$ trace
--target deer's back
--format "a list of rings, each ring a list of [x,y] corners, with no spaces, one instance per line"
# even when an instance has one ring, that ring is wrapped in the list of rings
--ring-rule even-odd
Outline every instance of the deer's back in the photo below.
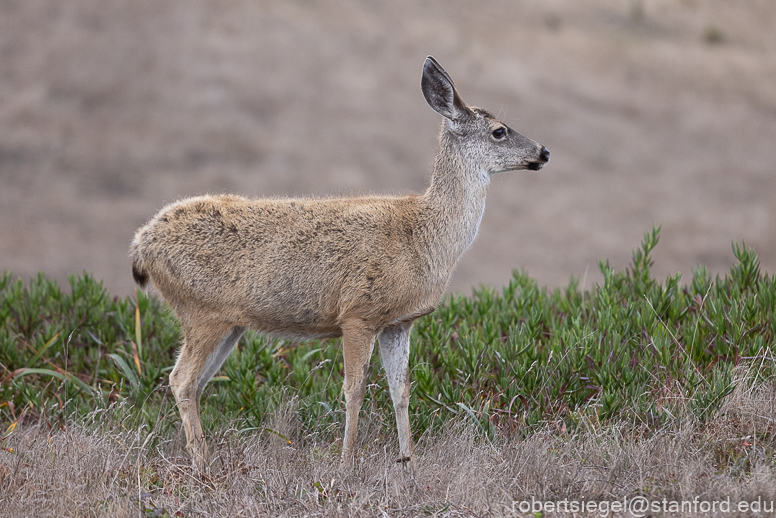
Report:
[[[190,310],[194,305],[209,314],[215,314],[235,324],[267,331],[310,336],[334,336],[339,334],[339,324],[346,318],[359,318],[384,324],[435,305],[443,293],[449,272],[435,272],[433,261],[424,250],[424,230],[419,214],[418,197],[371,197],[351,199],[278,199],[250,200],[235,196],[205,196],[181,201],[165,207],[144,227],[139,230],[135,238],[147,272],[161,293],[174,308]]]

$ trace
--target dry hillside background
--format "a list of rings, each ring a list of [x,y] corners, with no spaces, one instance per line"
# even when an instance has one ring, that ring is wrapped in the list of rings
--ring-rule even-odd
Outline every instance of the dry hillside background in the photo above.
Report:
[[[626,266],[643,233],[658,223],[664,225],[654,270],[659,276],[707,263],[713,273],[727,271],[733,261],[730,243],[743,241],[758,251],[765,271],[776,272],[776,3],[772,0],[531,0],[462,1],[158,0],[3,0],[0,4],[0,267],[26,278],[41,270],[63,282],[67,274],[89,270],[117,295],[133,292],[126,250],[135,229],[168,202],[195,194],[233,192],[251,196],[342,195],[420,192],[427,185],[440,119],[425,103],[418,87],[423,57],[432,53],[454,78],[464,101],[490,109],[520,132],[547,145],[553,161],[543,171],[512,173],[494,177],[480,236],[460,264],[450,288],[464,292],[481,283],[503,285],[513,268],[524,268],[542,284],[560,286],[576,275],[589,287],[598,280],[597,260],[608,257],[616,268]]]

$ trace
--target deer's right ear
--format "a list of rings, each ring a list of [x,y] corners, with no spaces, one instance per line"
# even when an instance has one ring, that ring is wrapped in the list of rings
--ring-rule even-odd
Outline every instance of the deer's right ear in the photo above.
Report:
[[[459,96],[455,89],[453,81],[447,73],[432,56],[428,56],[424,62],[421,83],[421,88],[424,96],[428,104],[439,114],[453,121],[469,116],[471,112]]]

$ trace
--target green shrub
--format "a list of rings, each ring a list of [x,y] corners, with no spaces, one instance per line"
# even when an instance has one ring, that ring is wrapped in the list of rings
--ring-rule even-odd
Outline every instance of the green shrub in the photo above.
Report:
[[[554,420],[572,428],[582,416],[599,420],[624,419],[651,429],[672,418],[676,405],[691,409],[700,421],[709,417],[733,389],[731,369],[742,362],[758,362],[757,376],[771,375],[776,289],[774,278],[761,273],[755,253],[744,245],[732,247],[737,261],[727,276],[711,279],[704,267],[695,268],[691,282],[682,283],[679,274],[658,282],[651,274],[651,253],[659,239],[659,228],[647,233],[629,268],[618,272],[602,261],[603,284],[583,292],[574,278],[565,289],[547,290],[523,273],[515,272],[511,281],[500,290],[484,287],[469,296],[449,295],[434,313],[417,321],[413,330],[411,418],[415,434],[441,426],[453,415],[471,418],[488,437],[529,433],[536,424]],[[112,298],[100,283],[87,274],[70,278],[69,293],[41,274],[25,285],[5,272],[0,281],[0,424],[14,424],[22,413],[54,420],[103,408],[123,399],[128,417],[152,425],[161,413],[176,411],[165,384],[181,337],[175,317],[159,300],[139,292],[136,298]],[[298,345],[248,332],[205,392],[202,405],[206,423],[239,418],[242,427],[256,427],[289,396],[297,399],[297,416],[303,427],[335,434],[344,421],[343,366],[339,340],[304,342]],[[391,402],[378,358],[370,371],[365,408],[384,416],[386,429],[393,429]]]

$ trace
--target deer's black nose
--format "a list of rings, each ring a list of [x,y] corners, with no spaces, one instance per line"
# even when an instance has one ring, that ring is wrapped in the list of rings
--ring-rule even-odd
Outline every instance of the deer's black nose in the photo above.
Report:
[[[545,147],[542,147],[541,151],[540,152],[540,159],[544,161],[544,162],[548,162],[550,158],[550,154],[549,150]]]

